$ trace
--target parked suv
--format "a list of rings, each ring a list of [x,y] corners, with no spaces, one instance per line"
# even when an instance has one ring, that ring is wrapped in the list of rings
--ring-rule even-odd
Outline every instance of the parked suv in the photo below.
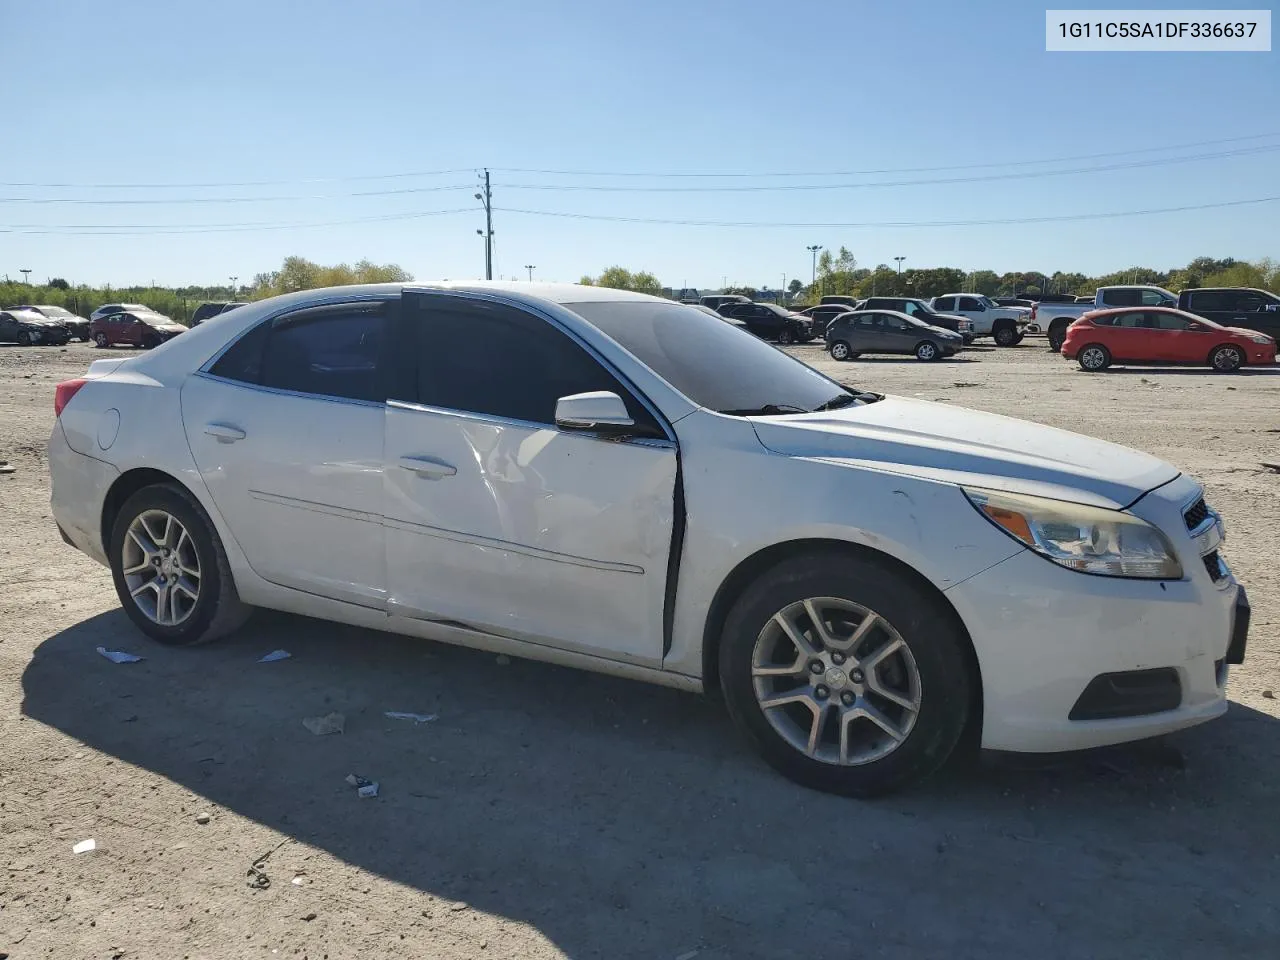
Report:
[[[783,345],[797,342],[806,343],[814,340],[813,325],[809,319],[773,304],[747,302],[725,304],[717,311],[723,316],[741,321],[751,333],[764,339],[775,340]]]
[[[193,327],[218,314],[246,305],[246,302],[206,302],[198,305],[192,315],[189,325]]]
[[[825,332],[828,326],[835,318],[844,313],[850,312],[852,308],[842,304],[823,304],[798,311],[799,315],[806,317],[812,322],[814,335],[818,337],[825,336]]]
[[[983,294],[949,294],[933,298],[930,306],[935,312],[961,315],[974,323],[974,337],[992,337],[997,345],[1003,347],[1014,347],[1022,340],[1032,312],[1014,307],[1002,307]]]
[[[86,341],[90,340],[89,325],[90,321],[71,312],[62,307],[50,305],[24,305],[5,308],[7,310],[31,311],[47,318],[63,324],[68,328],[71,338]]]
[[[698,302],[702,305],[718,311],[720,307],[726,304],[737,303],[751,303],[750,298],[743,295],[732,295],[724,294],[722,295],[710,295],[702,296]]]
[[[843,361],[855,359],[863,353],[913,354],[918,360],[931,361],[954,355],[963,346],[963,338],[959,333],[929,325],[920,320],[902,313],[888,311],[858,311],[840,315],[829,325],[826,335],[827,348],[833,359]]]
[[[1250,288],[1195,288],[1182,290],[1179,294],[1178,304],[1179,309],[1195,314],[1223,326],[1255,330],[1273,337],[1280,337],[1280,297],[1268,291]]]
[[[11,309],[0,312],[0,342],[10,342],[22,345],[61,345],[67,343],[70,338],[70,332],[64,324],[31,310]]]
[[[91,321],[91,336],[98,347],[103,348],[120,344],[140,347],[149,349],[182,333],[187,329],[166,316],[146,310],[136,310],[111,315]]]
[[[966,345],[974,340],[974,325],[972,321],[963,317],[937,313],[925,301],[916,298],[872,297],[863,302],[859,309],[864,310],[885,310],[903,313],[916,318],[929,325],[957,332],[961,335]]]

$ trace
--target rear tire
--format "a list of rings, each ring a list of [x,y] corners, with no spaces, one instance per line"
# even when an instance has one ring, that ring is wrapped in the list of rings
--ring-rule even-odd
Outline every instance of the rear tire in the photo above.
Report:
[[[919,361],[930,362],[937,360],[941,356],[941,352],[933,342],[929,341],[922,341],[915,347],[914,354]]]
[[[832,358],[837,361],[844,362],[851,360],[854,356],[848,343],[844,341],[838,340],[832,343],[829,349],[830,354]]]
[[[175,485],[161,484],[143,488],[131,496],[120,509],[110,534],[109,551],[113,581],[125,612],[141,631],[162,644],[186,646],[209,642],[242,626],[252,609],[240,601],[223,547],[209,516],[189,492]],[[169,582],[161,586],[161,575]],[[175,598],[166,603],[166,595]]]
[[[1214,349],[1211,353],[1209,359],[1210,364],[1216,372],[1225,373],[1237,372],[1245,363],[1243,351],[1234,345],[1223,345]]]
[[[23,330],[17,334],[17,343],[22,346],[34,346],[34,340],[32,335],[29,331]]]
[[[1060,352],[1065,341],[1067,329],[1067,324],[1057,324],[1050,327],[1048,334],[1049,348],[1054,352]]]
[[[764,760],[785,776],[815,790],[868,798],[919,782],[938,770],[952,753],[966,728],[975,681],[965,651],[968,642],[939,599],[925,588],[873,559],[838,551],[821,551],[783,561],[745,589],[728,614],[719,649],[720,682],[731,718]],[[764,706],[782,696],[787,702]],[[816,627],[810,611],[822,622]]]
[[[1112,362],[1112,357],[1106,347],[1096,343],[1087,345],[1080,349],[1077,355],[1077,361],[1081,369],[1090,372],[1099,372],[1108,368]]]

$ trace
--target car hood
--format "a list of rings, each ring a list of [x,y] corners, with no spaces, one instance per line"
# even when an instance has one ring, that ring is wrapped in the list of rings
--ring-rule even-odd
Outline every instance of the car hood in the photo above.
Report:
[[[862,406],[796,416],[752,418],[759,441],[770,451],[788,456],[830,460],[947,482],[1041,496],[1115,509],[1128,506],[1150,490],[1178,477],[1179,471],[1163,461],[1136,450],[1035,423],[933,402],[891,396]]]
[[[62,321],[37,315],[28,317],[25,316],[18,318],[20,322],[29,326],[50,327],[59,327],[64,326]]]
[[[1264,331],[1253,329],[1234,327],[1225,327],[1227,331],[1234,334],[1250,337],[1261,335],[1268,336],[1273,340],[1277,339]]]
[[[184,331],[188,328],[178,324],[147,324],[152,329],[160,332],[171,333],[179,333]]]

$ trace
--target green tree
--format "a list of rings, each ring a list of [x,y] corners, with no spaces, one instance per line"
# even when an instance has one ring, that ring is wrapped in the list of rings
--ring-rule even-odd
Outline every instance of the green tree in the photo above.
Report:
[[[788,291],[793,297],[799,294],[805,285],[798,279],[792,279],[788,285]]]
[[[583,277],[581,282],[586,284],[633,291],[656,295],[661,295],[663,287],[652,273],[643,271],[633,273],[625,268],[616,265],[605,269],[598,278]]]
[[[994,296],[999,293],[1001,285],[1000,278],[993,270],[977,270],[969,273],[964,292],[978,293],[988,296]]]
[[[50,279],[47,286],[51,289],[66,291],[70,290],[70,285],[67,280],[59,277]]]

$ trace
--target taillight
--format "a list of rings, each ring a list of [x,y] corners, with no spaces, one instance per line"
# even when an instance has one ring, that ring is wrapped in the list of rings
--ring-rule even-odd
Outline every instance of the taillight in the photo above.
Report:
[[[1035,321],[1037,316],[1038,307],[1038,303],[1035,303],[1031,309],[1030,318],[1031,321]]]
[[[65,407],[76,394],[89,380],[83,378],[77,378],[56,384],[54,403],[55,417],[59,416]]]

